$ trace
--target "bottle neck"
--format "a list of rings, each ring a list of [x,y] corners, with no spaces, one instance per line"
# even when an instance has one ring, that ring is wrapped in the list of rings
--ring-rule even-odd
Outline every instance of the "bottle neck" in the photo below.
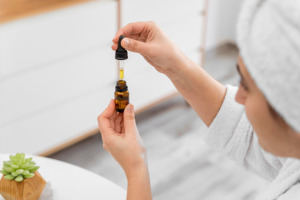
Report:
[[[118,80],[116,84],[115,88],[117,92],[124,92],[128,91],[128,87],[125,80]]]

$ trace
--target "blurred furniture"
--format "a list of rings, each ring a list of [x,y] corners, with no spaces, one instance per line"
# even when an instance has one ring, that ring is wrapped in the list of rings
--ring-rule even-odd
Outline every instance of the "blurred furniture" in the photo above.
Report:
[[[131,22],[149,20],[155,21],[187,55],[196,62],[200,63],[203,48],[205,20],[205,0],[122,0],[73,0],[75,5],[64,7],[71,4],[72,0],[53,1],[48,11],[38,15],[35,14],[48,10],[44,7],[49,0],[45,0],[42,7],[36,6],[37,11],[32,10],[18,15],[8,15],[0,26],[0,153],[17,152],[23,152],[42,155],[49,155],[75,143],[98,132],[97,127],[97,117],[108,104],[114,93],[114,86],[117,79],[117,69],[114,54],[110,47],[112,43],[111,40],[119,27]],[[128,83],[130,95],[130,101],[135,105],[136,113],[142,112],[154,105],[178,94],[171,82],[162,74],[157,73],[139,54],[129,53],[129,58],[125,63],[125,78]],[[24,3],[29,0],[17,0]],[[6,14],[2,10],[2,17]],[[58,7],[62,9],[52,10]],[[63,1],[69,2],[64,5]],[[88,2],[78,4],[82,1]]]
[[[65,7],[72,5],[89,1],[93,1],[91,0],[41,0],[43,1],[35,0],[1,0],[0,3],[0,23],[8,22],[14,20],[21,18],[26,17],[37,14]]]
[[[126,199],[126,191],[120,187],[108,180],[96,174],[76,166],[60,161],[48,158],[41,157],[37,156],[28,156],[33,158],[33,159],[40,167],[39,172],[44,179],[51,184],[52,188],[52,199],[62,200],[67,199],[78,200],[87,199],[91,200],[102,199],[109,200],[122,199]],[[0,166],[1,170],[3,161],[9,160],[9,154],[0,154]],[[0,195],[0,200],[4,199]],[[43,192],[41,198],[41,200],[43,196]]]

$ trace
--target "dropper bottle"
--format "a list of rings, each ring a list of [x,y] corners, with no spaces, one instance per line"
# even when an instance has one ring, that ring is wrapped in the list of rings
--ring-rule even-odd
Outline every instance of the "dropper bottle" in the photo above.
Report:
[[[125,108],[129,103],[129,96],[128,87],[125,80],[124,79],[124,60],[128,59],[128,55],[127,50],[122,47],[121,44],[122,39],[126,38],[122,35],[119,37],[118,46],[118,47],[115,54],[115,59],[119,60],[119,79],[116,84],[115,91],[115,107],[117,112],[123,113]]]
[[[122,39],[126,38],[122,35],[119,37],[118,46],[118,47],[115,54],[115,57],[118,61],[119,59],[119,74],[120,78],[118,79],[123,80],[124,78],[124,60],[128,59],[128,55],[127,50],[122,47],[121,44]]]

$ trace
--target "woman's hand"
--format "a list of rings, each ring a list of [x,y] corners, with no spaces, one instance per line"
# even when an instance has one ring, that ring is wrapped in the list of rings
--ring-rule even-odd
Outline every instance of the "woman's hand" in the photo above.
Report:
[[[113,39],[112,50],[117,50],[118,42],[120,35],[124,35],[126,38],[123,39],[121,45],[126,49],[133,52],[140,53],[151,65],[155,67],[157,71],[167,74],[169,71],[176,70],[176,68],[181,66],[183,62],[187,59],[183,53],[179,49],[162,31],[155,23],[150,21],[151,22],[141,22],[131,23],[122,28],[118,31]]]
[[[99,129],[101,133],[103,142],[103,148],[109,152],[114,157],[124,170],[127,177],[128,182],[127,191],[127,200],[151,200],[152,198],[150,181],[145,155],[145,149],[140,136],[137,129],[135,121],[134,112],[134,108],[132,104],[127,105],[124,114],[115,112],[115,104],[114,100],[111,100],[109,105],[98,118]]]
[[[146,166],[145,149],[143,143],[136,126],[134,114],[134,107],[130,104],[126,106],[124,113],[117,113],[115,110],[115,104],[114,100],[111,100],[109,105],[98,118],[99,129],[102,136],[103,144],[103,148],[110,153],[121,166],[124,170],[127,175],[137,170],[138,168]]]

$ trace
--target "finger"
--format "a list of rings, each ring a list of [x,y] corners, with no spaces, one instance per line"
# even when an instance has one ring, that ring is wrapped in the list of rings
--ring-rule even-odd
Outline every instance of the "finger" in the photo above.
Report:
[[[145,41],[145,38],[141,38],[139,34],[135,35],[130,35],[126,37],[132,39],[136,40]],[[112,49],[112,50],[116,51],[118,47],[118,41],[116,42],[114,42],[111,47]]]
[[[111,118],[111,119],[115,121],[115,120],[117,116],[118,112],[114,109],[114,112]]]
[[[114,113],[115,109],[115,103],[114,99],[111,99],[109,104],[107,108],[104,110],[100,116],[104,117],[102,118],[106,118],[108,119],[112,117]]]
[[[131,35],[136,35],[142,33],[146,28],[148,24],[147,23],[149,22],[136,22],[134,23],[130,23],[125,26],[118,31],[113,39],[113,42],[116,43],[118,42],[120,36],[123,35],[126,37],[130,36]]]
[[[130,51],[134,52],[139,53],[145,56],[149,55],[150,51],[150,49],[149,44],[144,43],[146,42],[138,41],[133,39],[127,38],[123,38],[121,42],[122,47]]]
[[[110,121],[108,119],[104,118],[101,118],[99,115],[98,119],[98,123],[99,131],[102,133],[100,134],[113,133],[114,131],[114,127],[111,127]]]
[[[113,128],[110,127],[109,122],[107,119],[102,119],[98,121],[99,130],[101,135],[102,139],[103,142],[107,140],[109,137],[109,136],[114,134],[114,132]]]
[[[119,44],[115,43],[113,45],[112,43],[112,47],[111,45],[112,50],[116,51],[118,47],[118,45]]]
[[[117,133],[121,133],[122,127],[121,125],[123,120],[123,114],[121,113],[119,113],[116,119],[115,124],[115,130]]]
[[[112,129],[113,128],[114,130],[115,125],[115,121],[117,117],[117,112],[115,109],[114,112],[110,119],[110,124]]]
[[[113,132],[113,128],[111,123],[110,122],[110,116],[114,111],[114,102],[112,99],[107,109],[103,111],[103,112],[98,118],[98,123],[99,129],[102,135]]]
[[[130,133],[135,133],[136,129],[136,125],[134,113],[134,106],[132,104],[128,104],[125,109],[124,112],[124,119],[123,119],[125,131],[127,134],[127,132]]]
[[[147,39],[143,37],[142,38],[140,34],[130,34],[132,35],[127,35],[126,37],[131,39],[144,41]],[[113,39],[113,44],[118,44],[118,42],[119,38],[115,39]]]
[[[125,134],[124,120],[123,119],[121,126],[121,134]]]

